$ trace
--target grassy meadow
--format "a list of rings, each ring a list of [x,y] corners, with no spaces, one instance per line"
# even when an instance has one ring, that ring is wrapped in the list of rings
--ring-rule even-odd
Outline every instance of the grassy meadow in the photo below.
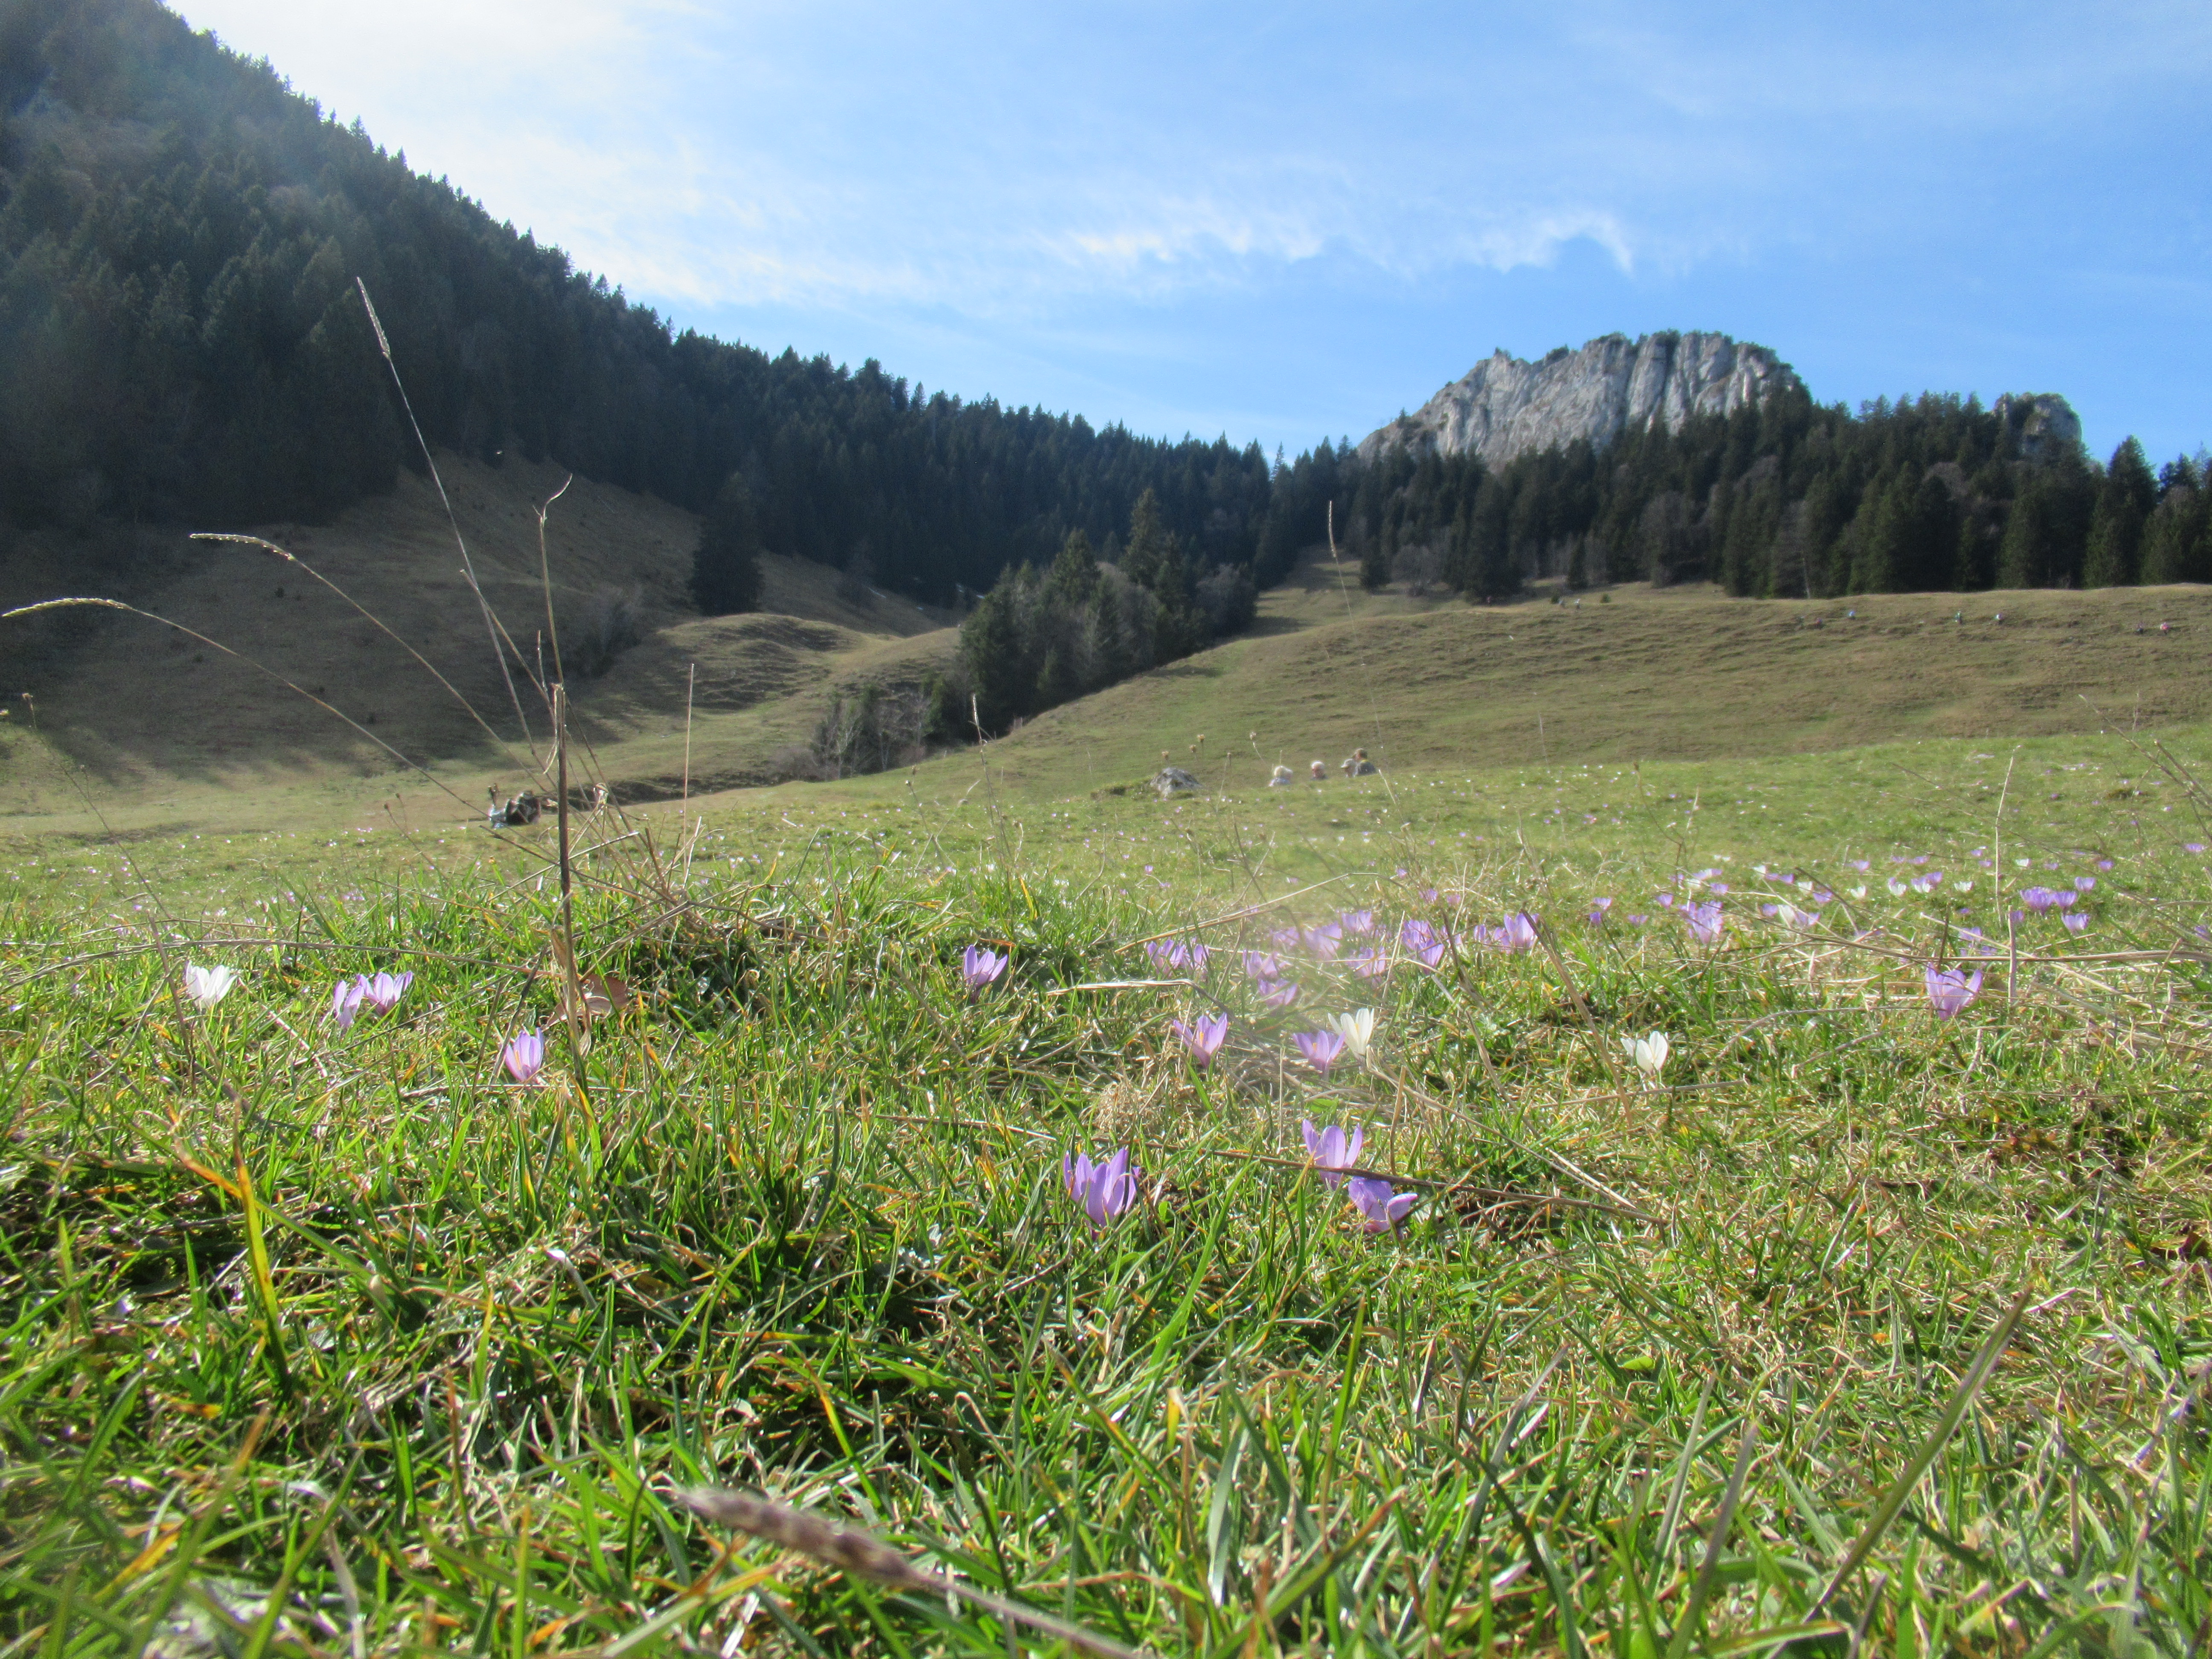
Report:
[[[2206,1066],[2212,1041],[2205,731],[1900,743],[1829,753],[1424,770],[1272,792],[1255,745],[1144,732],[1219,786],[1176,803],[1079,779],[1047,724],[908,774],[578,817],[573,937],[597,996],[567,994],[554,836],[356,811],[317,831],[234,824],[15,839],[0,875],[1,1642],[13,1653],[995,1653],[1064,1644],[939,1592],[896,1588],[698,1518],[683,1490],[732,1486],[864,1528],[921,1562],[1117,1646],[1160,1653],[2200,1653],[2212,1620]],[[1361,1128],[1359,1165],[1412,1208],[1379,1232],[1312,1162],[1303,1123]],[[1127,1205],[1097,1225],[1068,1191],[1062,1160],[1124,1147],[1137,1170]],[[376,972],[413,974],[389,1012],[335,1017],[333,986]],[[1370,1047],[1318,1066],[1296,1039],[1371,1008]],[[1928,966],[1981,975],[1970,1005],[1937,1018]],[[521,1032],[544,1035],[544,1069],[519,1083],[501,1052]],[[188,965],[237,970],[211,1007],[184,994]],[[1182,1030],[1226,1016],[1221,1048],[1202,1066]],[[962,966],[977,945],[1010,965],[972,990]],[[1682,912],[1717,903],[1719,939],[1700,944]],[[1657,1031],[1668,1052],[1649,1073],[1623,1044]]]
[[[1679,589],[1488,608],[1359,591],[1324,559],[1267,596],[1250,635],[1048,714],[986,747],[840,783],[738,789],[844,685],[916,672],[952,649],[945,619],[772,559],[766,616],[684,615],[681,514],[580,484],[548,532],[553,611],[632,581],[644,637],[576,695],[577,769],[626,803],[574,815],[566,905],[556,827],[489,830],[481,803],[531,775],[341,597],[255,548],[192,544],[149,608],[236,646],[363,720],[351,733],[243,663],[127,619],[98,627],[0,726],[0,1656],[1041,1652],[2202,1654],[2212,1642],[2206,1061],[2212,1060],[2212,689],[2194,649],[2212,594],[2160,589],[1752,605]],[[496,709],[432,497],[410,482],[323,528],[268,527]],[[543,605],[534,508],[558,478],[453,462],[453,499],[489,591],[511,616]],[[787,1505],[766,1538],[704,1518],[684,1494],[713,1486]],[[885,1571],[790,1514],[860,1526],[915,1565]],[[1206,788],[1164,803],[1142,787],[1164,752]],[[1132,1178],[1071,1186],[1068,1161],[1127,1150]],[[1303,781],[1358,744],[1385,763],[1380,777]]]

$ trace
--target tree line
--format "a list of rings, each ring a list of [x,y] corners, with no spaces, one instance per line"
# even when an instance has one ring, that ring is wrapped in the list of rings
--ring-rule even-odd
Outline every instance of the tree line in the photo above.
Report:
[[[2212,581],[2212,503],[2201,458],[2179,457],[2154,471],[2136,439],[2127,438],[2102,466],[2036,426],[2034,400],[2014,396],[1986,409],[1975,398],[1932,393],[1849,409],[1820,405],[1795,389],[1731,414],[1626,433],[1602,452],[1584,442],[1524,455],[1493,470],[1474,456],[1445,457],[1396,448],[1356,469],[1350,530],[1370,587],[1395,580],[1486,599],[1506,597],[1538,575],[1562,578],[1572,588],[1601,582],[1713,580],[1736,596],[1820,598],[1860,592]]]

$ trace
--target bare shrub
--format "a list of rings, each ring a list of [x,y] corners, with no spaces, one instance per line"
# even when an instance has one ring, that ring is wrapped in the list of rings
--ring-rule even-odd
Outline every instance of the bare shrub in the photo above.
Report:
[[[1219,637],[1239,632],[1249,625],[1256,611],[1257,592],[1249,566],[1220,564],[1196,584],[1194,600],[1206,621],[1210,636]]]
[[[833,778],[877,772],[919,762],[926,754],[925,737],[930,714],[930,700],[923,688],[911,684],[884,688],[870,683],[854,691],[837,693],[818,724],[809,748],[823,777]]]
[[[1402,544],[1391,562],[1391,578],[1403,583],[1409,596],[1424,597],[1442,584],[1444,549],[1440,538]]]
[[[811,747],[802,743],[782,746],[769,757],[769,768],[774,781],[820,781],[828,776]]]

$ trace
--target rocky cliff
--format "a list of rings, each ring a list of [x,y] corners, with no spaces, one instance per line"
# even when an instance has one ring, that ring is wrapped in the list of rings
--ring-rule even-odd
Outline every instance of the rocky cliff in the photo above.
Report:
[[[1632,340],[1614,333],[1571,351],[1562,347],[1534,363],[1498,352],[1431,398],[1419,411],[1396,419],[1370,434],[1358,448],[1365,461],[1400,446],[1455,455],[1472,451],[1495,467],[1522,453],[1585,439],[1601,448],[1625,430],[1658,422],[1671,430],[1691,414],[1727,414],[1800,383],[1794,372],[1766,349],[1717,334],[1662,332]]]
[[[2028,460],[2053,460],[2081,454],[2082,432],[2079,417],[2066,398],[2055,393],[2000,396],[1990,410],[2003,421],[2015,454]]]

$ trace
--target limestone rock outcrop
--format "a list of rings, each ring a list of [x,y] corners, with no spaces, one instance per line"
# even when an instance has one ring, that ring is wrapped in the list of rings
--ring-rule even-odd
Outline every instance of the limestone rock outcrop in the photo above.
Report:
[[[1578,350],[1556,349],[1538,363],[1515,358],[1500,350],[1433,397],[1419,410],[1380,427],[1358,446],[1359,457],[1368,462],[1398,447],[1450,455],[1475,452],[1488,465],[1498,466],[1522,453],[1585,440],[1601,449],[1625,431],[1658,423],[1671,430],[1693,414],[1726,414],[1801,384],[1794,371],[1766,349],[1712,332],[1660,332],[1631,340],[1617,333],[1589,342]]]
[[[2002,395],[1991,407],[2011,436],[2014,452],[2023,459],[2051,460],[2079,453],[2081,444],[2081,425],[2078,416],[2063,396],[2047,394]]]

